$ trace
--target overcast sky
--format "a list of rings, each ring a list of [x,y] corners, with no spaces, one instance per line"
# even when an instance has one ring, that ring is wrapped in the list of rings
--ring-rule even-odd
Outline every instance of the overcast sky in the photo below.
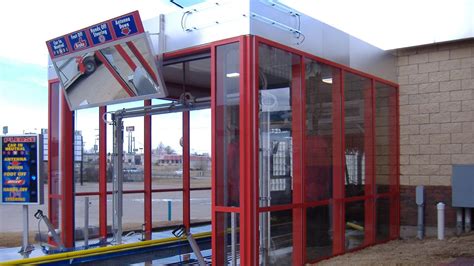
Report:
[[[134,10],[139,10],[143,19],[154,17],[161,13],[167,13],[180,10],[167,0],[85,0],[77,2],[54,0],[16,0],[3,1],[0,16],[3,22],[0,45],[0,126],[9,126],[11,133],[21,133],[25,131],[36,131],[47,126],[47,52],[45,41],[64,34]],[[473,36],[474,15],[474,1],[470,0],[362,0],[353,1],[349,0],[281,0],[286,4],[368,42],[385,49],[407,46],[443,40],[466,34]],[[80,111],[77,123],[78,128],[88,132],[86,145],[90,146],[94,144],[96,123],[88,123],[88,117],[96,117],[96,109]],[[178,148],[175,134],[174,138],[162,135],[164,141]],[[201,146],[195,150],[204,150]]]

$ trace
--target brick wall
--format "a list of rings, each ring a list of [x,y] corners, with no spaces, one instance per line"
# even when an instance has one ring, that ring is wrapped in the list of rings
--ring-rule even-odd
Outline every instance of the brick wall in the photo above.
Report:
[[[404,186],[426,185],[424,186],[444,186],[444,188],[426,190],[426,194],[435,193],[432,197],[449,204],[451,200],[451,177],[453,164],[474,164],[474,40],[423,46],[398,50],[396,53],[398,57],[398,82],[400,86],[399,100],[400,105],[400,183]],[[407,204],[411,204],[408,200],[414,197],[414,187],[409,188],[405,187],[402,193],[402,224],[413,224],[413,214]],[[450,224],[453,216],[446,221]]]

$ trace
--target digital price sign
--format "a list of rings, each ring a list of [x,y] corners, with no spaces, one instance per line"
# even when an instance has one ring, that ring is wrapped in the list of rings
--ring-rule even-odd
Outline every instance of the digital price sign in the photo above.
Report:
[[[16,204],[20,205],[29,204],[43,204],[43,192],[40,174],[41,153],[42,141],[41,135],[17,135],[15,136],[4,136],[0,137],[1,143],[1,147],[0,160],[2,165],[0,170],[1,178],[1,185],[0,183],[1,192],[0,203],[5,204]]]

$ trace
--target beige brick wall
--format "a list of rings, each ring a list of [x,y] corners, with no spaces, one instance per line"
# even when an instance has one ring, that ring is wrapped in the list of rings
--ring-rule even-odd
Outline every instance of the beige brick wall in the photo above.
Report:
[[[398,82],[400,86],[399,96],[400,110],[400,181],[402,185],[451,185],[452,164],[474,164],[474,40],[443,44],[439,44],[398,50],[396,53],[398,57]]]

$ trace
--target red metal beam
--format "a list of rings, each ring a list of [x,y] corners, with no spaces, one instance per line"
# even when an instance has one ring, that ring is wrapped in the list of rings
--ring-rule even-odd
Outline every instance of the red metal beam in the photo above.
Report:
[[[134,44],[134,43],[130,41],[126,43],[127,45],[138,60],[140,63],[148,73],[153,79],[156,83],[157,79],[156,75],[152,68]]]
[[[211,229],[212,244],[211,245],[213,253],[212,260],[212,265],[219,265],[223,264],[223,258],[222,254],[224,247],[222,248],[223,238],[219,233],[222,229],[222,225],[221,221],[218,221],[218,213],[216,209],[217,205],[216,197],[217,193],[217,181],[216,174],[217,170],[216,165],[218,156],[216,155],[217,149],[216,143],[218,135],[216,131],[217,127],[216,114],[217,95],[216,90],[216,77],[217,73],[216,68],[216,51],[217,47],[213,46],[211,49],[211,128],[212,126],[211,133],[212,137],[211,146],[212,151],[211,166],[211,185],[212,189],[211,194],[211,212],[212,230]]]
[[[292,57],[291,90],[292,131],[293,155],[293,193],[292,204],[301,204],[304,202],[303,183],[303,165],[304,161],[302,156],[303,152],[304,125],[302,117],[305,110],[303,108],[305,97],[302,96],[302,83],[304,79],[304,65],[303,58],[298,56],[299,57]],[[293,208],[293,254],[292,259],[293,265],[304,265],[304,249],[305,245],[304,240],[304,208]]]
[[[112,75],[122,88],[128,95],[132,97],[136,95],[135,94],[130,88],[128,85],[117,72],[115,69],[108,61],[103,55],[100,51],[96,51],[95,54],[98,59],[99,59]]]
[[[253,59],[253,36],[245,36],[240,39],[240,54],[239,58],[240,62],[240,109],[239,107],[240,127],[240,186],[241,191],[240,198],[241,213],[240,250],[241,265],[258,265],[257,233],[257,207],[258,201],[255,200],[257,196],[256,187],[256,181],[258,177],[255,170],[257,166],[255,159],[257,158],[254,147],[256,138],[258,138],[254,121],[254,113],[258,111],[255,95],[256,88],[253,85]]]
[[[61,91],[59,84],[59,80],[50,80],[48,86],[48,215],[51,222],[57,229],[59,225],[59,205],[61,198],[59,194],[60,191],[58,186],[59,182],[59,166],[58,151],[59,129],[59,106]],[[50,237],[48,242],[51,244],[55,244]]]
[[[61,94],[60,115],[60,123],[61,127],[60,132],[60,147],[61,181],[62,186],[61,189],[62,198],[61,211],[61,236],[65,247],[74,247],[74,229],[74,219],[75,215],[74,208],[74,160],[73,156],[74,130],[74,113],[70,110],[63,91]]]
[[[123,47],[119,44],[118,44],[114,46],[118,52],[125,61],[134,72],[137,67],[135,63],[134,63],[132,59],[127,53]]]
[[[147,240],[151,239],[152,229],[153,225],[152,224],[152,146],[152,136],[151,132],[152,128],[152,122],[151,115],[148,114],[144,116],[144,210],[145,232],[145,237]],[[151,106],[151,100],[144,100],[144,106]]]
[[[100,106],[99,109],[99,203],[99,219],[100,237],[106,240],[107,236],[107,138],[107,125],[105,121],[103,121],[103,117],[106,112],[107,108],[106,106]]]
[[[186,229],[190,230],[190,112],[186,111],[182,113],[183,117],[182,121],[183,125],[182,124],[183,135],[182,133],[183,139],[183,198],[183,223]]]
[[[344,155],[344,139],[343,120],[344,116],[343,101],[343,74],[340,69],[335,69],[333,72],[333,84],[332,93],[333,106],[332,110],[333,120],[333,195],[333,229],[333,255],[343,254],[344,250],[344,234],[345,230],[344,223],[345,219],[344,210]]]

